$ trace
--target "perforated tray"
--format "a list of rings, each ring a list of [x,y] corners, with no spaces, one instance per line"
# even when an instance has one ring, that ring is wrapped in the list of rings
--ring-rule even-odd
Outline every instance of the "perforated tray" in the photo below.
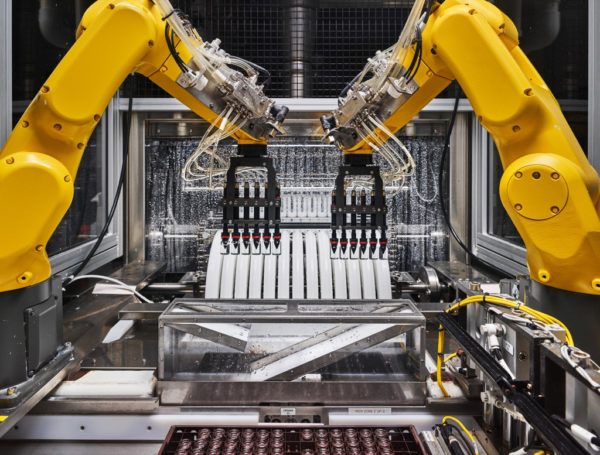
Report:
[[[288,427],[282,428],[266,427],[254,428],[173,426],[162,446],[159,455],[274,455],[282,454],[293,455],[422,455],[426,454],[414,427],[363,427],[359,428],[347,427]]]

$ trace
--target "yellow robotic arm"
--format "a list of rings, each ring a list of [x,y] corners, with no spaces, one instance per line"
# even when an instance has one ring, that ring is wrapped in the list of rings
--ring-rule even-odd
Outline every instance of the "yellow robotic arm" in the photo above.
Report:
[[[34,285],[48,279],[51,272],[45,245],[69,207],[73,196],[73,184],[81,158],[89,138],[110,100],[129,73],[136,72],[147,77],[209,122],[218,122],[222,128],[232,127],[234,140],[242,144],[264,144],[268,136],[276,132],[287,108],[277,106],[263,94],[261,86],[257,85],[256,65],[228,54],[219,49],[219,42],[204,43],[191,25],[174,10],[168,0],[98,0],[87,10],[77,31],[78,39],[40,90],[22,117],[0,153],[0,212],[4,221],[0,223],[0,293]],[[229,125],[221,113],[234,112],[239,124]]]
[[[369,153],[407,123],[455,78],[470,101],[479,120],[495,140],[505,170],[500,185],[501,201],[526,244],[528,263],[532,279],[555,288],[587,294],[600,294],[600,181],[577,141],[552,93],[519,47],[517,30],[511,20],[486,0],[447,0],[434,4],[424,17],[407,24],[397,47],[377,54],[340,100],[339,109],[322,121],[326,134],[348,155]],[[417,0],[412,18],[419,18],[425,0]]]

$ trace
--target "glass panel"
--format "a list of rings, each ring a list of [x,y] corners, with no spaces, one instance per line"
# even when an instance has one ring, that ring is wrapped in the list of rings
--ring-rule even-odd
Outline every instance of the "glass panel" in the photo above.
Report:
[[[588,0],[559,1],[555,0],[533,0],[529,1],[505,0],[496,0],[494,3],[508,14],[519,28],[522,47],[563,107],[563,112],[583,149],[587,151],[588,117],[587,107],[588,91],[587,67],[588,47]],[[489,152],[488,205],[488,233],[523,247],[523,242],[503,207],[499,197],[498,190],[502,169],[495,145],[490,140]]]
[[[75,38],[75,30],[83,12],[92,2],[91,0],[54,2],[43,0],[22,0],[13,2],[13,101],[13,125],[16,123],[39,88],[51,73],[73,43]],[[75,191],[72,205],[47,245],[49,256],[96,238],[103,225],[106,217],[105,177],[106,155],[105,140],[101,124],[91,136],[75,181]]]
[[[157,118],[146,122],[145,180],[146,184],[146,260],[167,262],[167,271],[176,273],[199,268],[199,262],[210,247],[213,233],[220,229],[222,224],[222,213],[220,209],[221,189],[209,190],[204,181],[188,183],[182,180],[181,171],[185,162],[197,146],[198,137],[205,129],[192,120],[174,122]],[[411,126],[411,136],[400,134],[401,139],[410,151],[416,163],[415,174],[407,178],[399,192],[388,192],[388,221],[390,245],[390,265],[393,272],[416,270],[428,262],[448,259],[448,241],[447,232],[439,206],[438,179],[441,152],[443,145],[447,116],[443,114],[438,118],[422,118]],[[269,142],[268,151],[273,160],[282,193],[282,208],[281,215],[283,224],[297,223],[301,220],[327,227],[330,222],[330,196],[340,161],[340,153],[333,145],[323,145],[320,137],[296,137],[292,138],[275,138]],[[236,149],[231,142],[222,141],[216,152],[226,158]],[[300,200],[309,202],[309,208],[305,211],[300,204]],[[325,210],[315,209],[317,213],[309,214],[317,204]],[[178,138],[178,126],[185,134]]]

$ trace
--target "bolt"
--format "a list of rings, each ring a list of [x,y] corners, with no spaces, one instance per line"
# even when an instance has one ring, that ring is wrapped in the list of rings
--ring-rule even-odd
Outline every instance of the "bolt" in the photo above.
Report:
[[[532,178],[537,180],[540,179],[541,175],[540,172],[536,171],[532,173]]]
[[[517,171],[515,174],[516,179],[517,178],[521,178],[523,175],[521,171]]]
[[[68,183],[69,182],[71,181],[71,177],[68,175],[67,174],[64,178],[64,181]]]
[[[29,126],[29,122],[25,120],[21,123],[21,124],[23,128],[27,128]]]
[[[15,160],[13,159],[15,158],[11,157],[6,159],[6,163],[10,165],[11,164],[13,164]]]
[[[518,358],[521,362],[522,361],[526,360],[528,356],[526,355],[528,354],[522,351],[520,353],[519,351]]]
[[[35,248],[35,249],[37,252],[41,252],[43,249],[43,245],[39,244],[41,245],[37,245]]]
[[[550,210],[551,210],[552,213],[557,214],[559,213],[560,209],[558,207],[554,206],[552,206]]]
[[[48,86],[44,85],[45,86],[42,86],[41,91],[42,93],[46,93],[49,92],[50,88]]]
[[[9,387],[6,392],[7,395],[10,396],[14,395],[16,393],[17,389],[14,387]]]
[[[551,175],[551,178],[555,180],[557,180],[561,177],[560,176],[557,172],[553,172]]]
[[[514,208],[518,211],[522,210],[523,206],[521,204],[517,203],[518,204],[515,204]]]
[[[53,128],[58,131],[60,131],[62,129],[62,125],[59,123],[57,123],[53,125]]]

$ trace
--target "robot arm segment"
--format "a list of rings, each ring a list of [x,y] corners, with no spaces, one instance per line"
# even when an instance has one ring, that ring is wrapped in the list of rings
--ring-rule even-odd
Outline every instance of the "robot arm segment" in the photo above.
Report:
[[[0,213],[6,222],[0,223],[0,292],[23,288],[46,280],[50,275],[50,266],[45,246],[70,204],[73,196],[73,184],[81,158],[87,143],[109,102],[129,73],[137,72],[147,77],[185,104],[199,116],[212,123],[219,121],[219,127],[231,132],[235,140],[242,144],[265,143],[268,136],[276,133],[286,111],[264,95],[261,87],[256,84],[257,75],[252,64],[228,55],[218,48],[218,42],[204,43],[191,25],[182,19],[166,0],[99,0],[88,9],[77,31],[78,39],[42,87],[22,117],[0,153]],[[221,114],[234,111],[237,124],[228,124]]]
[[[396,71],[383,83],[372,83],[373,79],[355,83],[340,101],[339,107],[324,124],[327,134],[347,155],[357,153],[370,154],[377,144],[390,138],[388,132],[395,133],[436,96],[455,78],[469,99],[480,122],[491,134],[497,146],[505,172],[500,185],[500,193],[503,204],[525,243],[531,276],[535,280],[556,288],[587,294],[600,294],[600,226],[599,205],[600,179],[584,154],[550,90],[519,47],[516,28],[509,18],[486,0],[447,0],[440,4],[436,3],[418,27],[422,28]],[[376,117],[385,128],[371,125],[368,132],[364,130],[364,118]],[[391,60],[391,55],[381,55],[383,59]],[[407,75],[411,66],[418,68]]]

